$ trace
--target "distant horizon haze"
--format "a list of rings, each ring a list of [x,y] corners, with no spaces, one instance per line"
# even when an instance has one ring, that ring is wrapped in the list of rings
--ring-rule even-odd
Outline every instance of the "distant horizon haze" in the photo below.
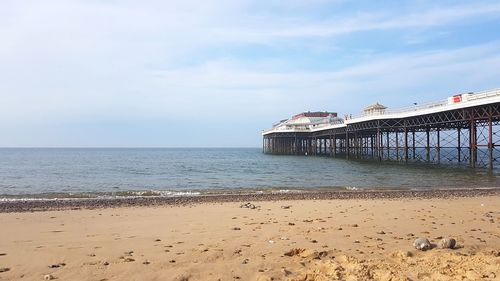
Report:
[[[157,146],[23,146],[2,146],[0,149],[87,149],[85,148],[92,149],[231,149],[246,148],[250,148],[254,149],[261,148],[261,146],[223,146],[225,147],[209,146],[204,147],[200,146],[198,147],[194,146],[190,147],[174,146],[165,147]]]

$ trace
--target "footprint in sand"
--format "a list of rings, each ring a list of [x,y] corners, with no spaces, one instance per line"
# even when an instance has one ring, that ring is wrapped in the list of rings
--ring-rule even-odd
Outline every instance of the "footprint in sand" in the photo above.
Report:
[[[122,260],[125,262],[134,262],[135,260],[135,259],[128,257],[127,257]]]
[[[66,266],[66,264],[64,263],[57,263],[59,264],[54,264],[47,266],[50,268],[58,268]]]

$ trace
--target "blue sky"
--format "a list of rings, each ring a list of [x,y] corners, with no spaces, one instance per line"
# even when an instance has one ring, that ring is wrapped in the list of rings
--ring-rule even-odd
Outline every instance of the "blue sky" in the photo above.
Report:
[[[455,93],[500,88],[500,1],[298,1],[140,1],[56,0],[41,1],[5,0],[0,3],[0,146],[87,146],[180,147],[261,146],[260,132],[276,121],[306,110],[326,110],[355,115],[365,106],[377,101],[391,108],[444,99]]]

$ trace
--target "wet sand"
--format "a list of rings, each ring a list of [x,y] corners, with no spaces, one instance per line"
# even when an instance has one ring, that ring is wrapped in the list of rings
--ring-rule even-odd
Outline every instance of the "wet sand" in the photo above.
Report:
[[[472,193],[436,193],[442,196],[426,194],[379,193],[375,196],[352,192],[339,199],[329,198],[325,195],[308,195],[303,198],[246,197],[228,198],[222,200],[194,199],[167,204],[164,200],[149,204],[140,202],[112,205],[114,208],[102,208],[100,204],[60,205],[34,205],[33,210],[4,204],[0,218],[0,280],[42,280],[53,277],[57,280],[500,280],[500,196],[497,191],[479,192]],[[434,249],[419,252],[411,246],[416,237],[426,237],[434,243],[447,236],[457,239],[457,249]]]

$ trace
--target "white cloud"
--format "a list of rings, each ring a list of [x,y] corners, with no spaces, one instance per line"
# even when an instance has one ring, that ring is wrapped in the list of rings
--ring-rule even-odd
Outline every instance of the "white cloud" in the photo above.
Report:
[[[275,22],[262,19],[265,25],[259,25],[248,27],[237,26],[233,28],[223,28],[213,30],[214,34],[229,41],[237,40],[247,42],[258,42],[267,44],[273,40],[279,39],[309,37],[329,37],[363,31],[385,30],[415,28],[426,28],[454,23],[462,23],[466,20],[480,20],[484,17],[493,17],[498,18],[500,14],[500,3],[480,3],[476,4],[448,7],[434,7],[406,14],[398,14],[383,12],[363,12],[332,20],[324,20],[306,21],[286,18]]]
[[[332,109],[339,110],[346,107],[349,111],[360,110],[364,104],[356,100],[373,96],[395,95],[399,92],[427,92],[423,99],[434,99],[434,93],[443,93],[443,89],[459,90],[465,86],[470,90],[480,90],[495,81],[490,79],[500,74],[497,66],[500,61],[500,42],[444,51],[425,52],[380,58],[336,71],[272,71],[248,69],[245,63],[228,60],[207,62],[201,65],[165,71],[152,71],[148,73],[122,73],[119,68],[109,78],[89,72],[90,77],[79,77],[75,72],[65,73],[70,76],[77,76],[67,83],[62,79],[54,84],[55,77],[48,82],[41,81],[31,82],[26,85],[15,83],[6,92],[16,92],[20,95],[4,95],[3,100],[4,109],[0,114],[3,120],[28,120],[52,115],[56,117],[110,115],[120,116],[185,118],[194,112],[208,116],[243,114],[265,115],[310,109]],[[433,92],[432,88],[438,82],[443,84]],[[461,81],[455,85],[458,76]],[[336,100],[344,105],[336,104]]]

